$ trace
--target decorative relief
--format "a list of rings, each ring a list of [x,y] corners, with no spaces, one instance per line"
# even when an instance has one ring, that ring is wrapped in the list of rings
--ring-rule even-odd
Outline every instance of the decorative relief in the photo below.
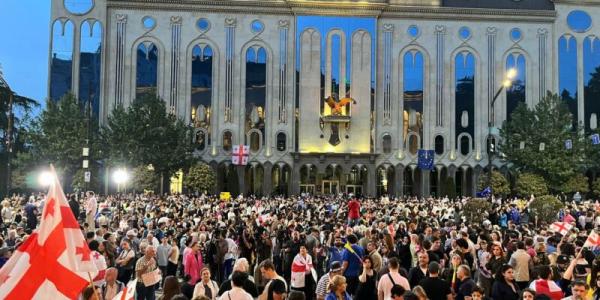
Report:
[[[235,27],[237,24],[237,19],[234,17],[229,17],[225,19],[225,26],[228,27]]]
[[[170,23],[173,24],[181,24],[182,22],[182,17],[180,16],[171,16],[170,19]]]
[[[436,25],[435,28],[435,34],[445,34],[446,32],[446,27],[443,25]]]
[[[116,19],[118,23],[126,23],[127,21],[127,14],[116,14]]]
[[[281,28],[289,28],[289,20],[279,20],[278,25]]]
[[[487,34],[490,35],[496,35],[498,31],[499,30],[495,27],[488,27],[486,31]]]
[[[392,24],[383,24],[383,31],[386,32],[393,32],[394,30],[394,25]]]

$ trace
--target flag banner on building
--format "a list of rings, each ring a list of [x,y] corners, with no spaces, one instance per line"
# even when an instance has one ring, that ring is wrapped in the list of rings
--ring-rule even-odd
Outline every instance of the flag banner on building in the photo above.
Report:
[[[98,272],[79,225],[72,213],[53,167],[52,170],[53,179],[46,197],[39,228],[34,231],[13,254],[0,271],[0,299],[76,299],[84,287],[89,284],[89,279],[97,276]]]
[[[490,196],[492,191],[491,192],[491,188],[489,186],[487,187],[481,191],[476,193],[476,197],[485,198]]]
[[[566,222],[553,222],[555,223],[551,224],[549,228],[551,231],[559,233],[564,236],[564,235],[568,233],[569,231],[573,226],[570,224]]]
[[[249,153],[249,146],[245,145],[234,145],[232,151],[232,163],[235,165],[247,165],[248,161]]]
[[[583,247],[593,247],[591,248],[599,247],[600,245],[600,238],[598,234],[594,231],[592,231],[589,235],[584,244]]]
[[[434,150],[427,150],[419,149],[418,152],[418,167],[423,170],[433,170],[434,164]]]
[[[570,150],[571,150],[573,145],[572,146],[572,141],[571,139],[567,139],[565,142],[565,149]]]
[[[593,145],[597,145],[600,144],[600,135],[598,133],[591,135],[592,143]]]

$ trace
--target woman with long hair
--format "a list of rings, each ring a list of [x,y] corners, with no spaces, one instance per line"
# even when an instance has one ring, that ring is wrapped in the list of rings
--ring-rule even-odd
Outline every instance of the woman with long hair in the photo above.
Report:
[[[307,300],[311,300],[313,299],[312,295],[314,294],[314,282],[312,274],[313,268],[312,257],[307,253],[307,249],[305,245],[300,245],[300,252],[294,257],[291,270],[291,289],[304,292]]]
[[[503,249],[500,243],[498,242],[493,242],[490,246],[491,252],[491,256],[485,266],[493,275],[494,277],[498,272],[498,271],[502,266],[508,262]]]
[[[376,282],[377,272],[374,271],[372,261],[370,257],[366,256],[363,260],[362,264],[363,268],[361,275],[359,275],[359,285],[357,289],[356,299],[377,299],[377,291]]]
[[[419,285],[416,285],[412,290],[413,293],[417,296],[419,300],[427,300],[429,299],[424,289]]]
[[[167,276],[164,281],[163,286],[163,295],[158,299],[161,300],[170,300],[176,295],[180,293],[180,288],[179,283],[176,277],[174,276]]]
[[[512,266],[504,264],[506,265],[501,266],[496,275],[491,294],[493,299],[514,300],[518,300],[520,291],[519,288],[514,279],[514,271]]]
[[[335,275],[331,280],[329,286],[330,292],[326,295],[325,300],[352,300],[351,296],[346,292],[347,283],[345,277],[340,275]]]

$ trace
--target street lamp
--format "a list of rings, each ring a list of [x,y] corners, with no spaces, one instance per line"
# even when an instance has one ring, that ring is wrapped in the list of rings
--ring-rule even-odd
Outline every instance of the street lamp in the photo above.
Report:
[[[113,179],[117,185],[117,194],[118,192],[119,194],[121,185],[126,183],[127,182],[129,178],[129,174],[128,174],[126,169],[122,168],[117,170],[113,173]]]
[[[42,171],[38,176],[38,184],[42,187],[47,187],[51,185],[54,179],[54,175],[49,171]]]
[[[493,156],[495,152],[495,143],[493,143],[493,137],[492,132],[493,124],[495,120],[494,111],[494,106],[497,99],[501,93],[503,89],[508,88],[512,85],[513,79],[517,76],[517,71],[514,67],[506,71],[506,73],[501,85],[496,93],[493,98],[491,104],[489,108],[488,129],[488,136],[487,140],[488,150],[487,148],[488,156],[488,186],[490,189],[490,200],[493,195],[492,178],[492,162]]]

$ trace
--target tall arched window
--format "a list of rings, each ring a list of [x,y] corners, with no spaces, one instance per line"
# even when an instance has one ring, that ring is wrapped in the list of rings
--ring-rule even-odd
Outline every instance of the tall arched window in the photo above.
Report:
[[[331,56],[331,94],[336,94],[341,99],[346,95],[339,95],[340,90],[341,68],[340,70],[341,64],[340,66],[341,54],[341,38],[339,34],[335,34],[331,36],[331,47],[332,51]]]
[[[63,24],[60,20],[56,20],[53,25],[52,42],[52,54],[50,70],[50,98],[54,100],[58,100],[68,92],[72,91],[72,68],[73,54],[74,26],[70,19]]]
[[[151,42],[143,42],[138,45],[137,49],[136,72],[136,99],[145,94],[154,96],[158,96],[157,92],[158,88],[158,67],[159,51],[155,44]]]
[[[506,90],[506,116],[507,120],[511,120],[511,113],[515,110],[519,103],[526,103],[526,60],[523,54],[514,53],[507,56],[506,67],[507,72],[513,68],[516,72],[516,76],[512,81],[510,86]]]
[[[262,133],[263,139],[262,143],[264,144],[265,130],[266,104],[266,85],[267,55],[266,50],[262,47],[249,47],[246,53],[246,71],[245,94],[245,129],[246,133],[253,129],[259,129]]]
[[[559,40],[559,64],[558,68],[559,74],[559,92],[562,99],[566,102],[573,117],[573,128],[576,128],[578,120],[578,115],[577,100],[578,102],[577,87],[578,83],[577,78],[577,42],[575,37],[568,35],[563,35]]]
[[[205,128],[210,138],[210,118],[212,114],[212,97],[213,75],[213,52],[211,47],[205,44],[195,45],[192,51],[191,70],[191,119],[195,128]]]
[[[102,53],[102,27],[99,21],[89,20],[82,23],[81,28],[79,78],[79,99],[91,102],[93,113],[97,116],[99,112],[100,82],[101,63]]]
[[[474,134],[474,120],[475,86],[475,72],[476,60],[474,56],[471,52],[465,51],[457,54],[455,58],[455,134],[457,138],[462,133],[466,133],[473,138]]]
[[[422,53],[416,50],[411,50],[404,55],[403,62],[403,74],[404,78],[403,83],[403,116],[404,130],[403,138],[405,142],[409,132],[415,132],[422,140],[423,132],[423,99],[424,76],[424,59]],[[410,145],[418,148],[422,145],[414,145],[411,141]]]
[[[444,152],[444,137],[440,135],[437,135],[435,138],[435,154],[440,155],[442,155]]]
[[[584,41],[583,49],[584,61],[584,102],[585,130],[588,132],[598,128],[598,118],[600,115],[600,39],[597,37],[587,37]]]
[[[227,152],[231,151],[232,147],[232,133],[229,131],[225,131],[223,134],[222,140],[222,144],[223,150]]]

